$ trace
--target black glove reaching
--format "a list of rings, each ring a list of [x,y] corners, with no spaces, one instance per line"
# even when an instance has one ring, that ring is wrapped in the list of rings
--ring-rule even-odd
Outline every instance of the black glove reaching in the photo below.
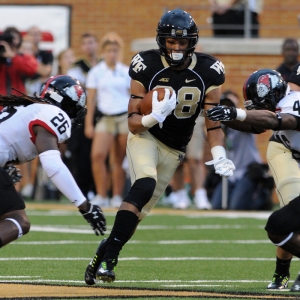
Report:
[[[9,164],[7,166],[6,164],[4,168],[11,178],[14,184],[19,183],[22,177],[22,176],[19,169],[14,166],[15,165]]]
[[[85,108],[81,108],[77,113],[76,117],[71,119],[72,123],[72,128],[78,128],[82,127],[83,123],[84,123],[84,119],[87,113],[87,109]]]
[[[211,108],[210,109],[206,111],[206,115],[209,120],[214,121],[228,121],[235,120],[237,116],[237,111],[235,107],[229,107],[222,105],[218,105],[218,106]]]
[[[80,212],[87,221],[91,226],[95,232],[95,233],[98,237],[99,233],[104,236],[104,232],[106,231],[106,220],[102,211],[100,207],[99,206],[88,203],[90,206],[88,211],[79,210]]]

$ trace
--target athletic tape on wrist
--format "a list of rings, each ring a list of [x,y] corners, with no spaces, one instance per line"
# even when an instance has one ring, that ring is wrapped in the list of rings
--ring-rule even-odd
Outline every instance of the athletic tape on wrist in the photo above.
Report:
[[[157,124],[158,122],[154,117],[150,115],[145,115],[147,116],[143,116],[141,120],[142,125],[147,128],[150,128]]]
[[[236,109],[237,113],[237,115],[236,119],[240,121],[244,121],[245,120],[247,115],[245,110],[241,109]]]
[[[211,148],[211,152],[213,157],[213,160],[217,160],[222,157],[222,158],[226,158],[226,152],[224,147],[222,146],[213,146],[215,147]]]

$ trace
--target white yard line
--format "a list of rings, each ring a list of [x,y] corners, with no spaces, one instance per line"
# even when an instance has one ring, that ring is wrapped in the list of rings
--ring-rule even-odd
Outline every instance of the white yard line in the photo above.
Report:
[[[190,210],[179,210],[164,208],[154,208],[147,217],[155,216],[160,215],[168,215],[172,216],[177,215],[183,216],[189,218],[209,218],[213,217],[222,218],[234,219],[239,218],[251,218],[256,219],[267,220],[272,212],[270,211],[226,211],[212,210],[208,211]],[[30,216],[81,216],[76,210],[56,209],[51,209],[47,210],[47,206],[45,206],[45,210],[26,209],[26,213]],[[103,208],[104,212],[106,216],[116,216],[116,210],[107,209]]]
[[[115,283],[168,283],[172,284],[173,282],[173,285],[163,285],[166,286],[180,286],[178,285],[174,285],[174,283],[182,284],[183,283],[189,283],[184,285],[186,286],[196,286],[190,284],[195,283],[195,284],[202,283],[253,283],[268,282],[271,280],[186,280],[188,281],[180,280],[116,280]],[[0,277],[0,281],[1,283],[10,282],[8,283],[18,282],[22,283],[29,282],[33,282],[54,283],[83,283],[83,281],[81,280],[60,280],[40,279],[36,279],[14,280],[2,280]],[[16,276],[4,276],[7,278],[13,278]],[[32,276],[33,279],[37,276]],[[100,281],[98,284],[101,285]],[[225,286],[223,285],[218,285],[221,286]]]
[[[138,244],[165,245],[176,244],[176,245],[183,244],[181,245],[190,244],[270,244],[270,240],[172,240],[150,241],[132,240],[127,243],[130,244]],[[56,241],[15,241],[12,245],[53,245],[84,244],[93,244],[98,245],[100,241],[88,241],[68,240],[60,240]]]
[[[239,257],[156,257],[152,258],[146,257],[147,258],[139,257],[124,257],[118,259],[121,261],[275,261],[275,258],[251,258],[247,257],[243,258]],[[90,256],[89,258],[79,257],[64,257],[60,258],[54,257],[9,257],[5,258],[0,256],[0,261],[90,261]]]
[[[226,225],[217,224],[213,225],[188,225],[172,226],[156,225],[152,226],[144,225],[146,226],[140,225],[137,230],[221,230],[219,229],[225,230],[229,230],[233,229],[237,230],[254,229],[262,229],[265,227],[262,225],[247,226],[243,225]],[[31,232],[50,232],[59,233],[88,234],[95,235],[88,225],[84,226],[78,226],[58,225],[60,224],[54,225],[50,225],[44,224],[46,225],[32,225],[30,229]],[[110,234],[109,227],[105,234]]]

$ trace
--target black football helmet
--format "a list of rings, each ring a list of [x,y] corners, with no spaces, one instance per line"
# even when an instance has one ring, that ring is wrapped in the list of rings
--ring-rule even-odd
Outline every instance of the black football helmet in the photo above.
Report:
[[[59,107],[70,117],[73,126],[77,127],[82,125],[85,116],[87,111],[85,107],[86,105],[86,93],[83,87],[80,82],[76,79],[70,76],[63,75],[51,76],[42,86],[41,91],[39,97],[50,103]]]
[[[247,110],[258,109],[266,109],[274,112],[276,108],[277,103],[286,95],[288,85],[282,77],[280,73],[274,70],[270,69],[261,69],[251,74],[244,84],[243,89],[244,100],[244,105]]]
[[[190,14],[182,10],[178,9],[173,10],[169,11],[162,16],[158,24],[157,29],[157,35],[156,40],[158,44],[161,53],[171,65],[181,65],[185,61],[188,56],[191,56],[195,49],[198,39],[198,30],[197,26],[195,22]],[[176,59],[168,54],[166,46],[166,38],[182,38],[189,39],[189,44],[188,49],[186,49],[185,55],[180,59]]]

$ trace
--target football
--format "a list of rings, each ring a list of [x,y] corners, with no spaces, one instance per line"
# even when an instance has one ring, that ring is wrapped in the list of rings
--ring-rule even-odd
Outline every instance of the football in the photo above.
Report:
[[[160,101],[164,99],[165,93],[165,88],[158,88],[151,90],[145,94],[144,98],[140,100],[140,106],[139,108],[142,115],[147,115],[151,113],[152,111],[152,95],[154,91],[157,91],[158,93],[158,100]],[[172,93],[171,91],[170,96]]]

